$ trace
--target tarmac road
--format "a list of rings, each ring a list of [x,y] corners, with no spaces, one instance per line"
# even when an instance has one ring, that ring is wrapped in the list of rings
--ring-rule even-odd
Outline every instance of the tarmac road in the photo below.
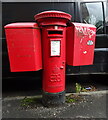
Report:
[[[107,93],[103,92],[104,93],[97,93],[99,92],[93,93],[89,93],[88,95],[80,94],[80,95],[83,99],[83,100],[76,102],[71,103],[67,103],[63,105],[58,107],[48,108],[44,107],[41,102],[41,96],[34,96],[38,98],[36,104],[31,107],[26,106],[28,107],[21,106],[21,101],[23,100],[23,96],[21,99],[21,97],[7,98],[3,99],[3,118],[38,118],[47,118],[49,120],[52,118],[55,118],[55,120],[58,118],[66,119],[77,118],[90,118],[90,120],[94,120],[97,119],[101,120],[105,119],[107,120],[108,118],[108,109],[107,111],[108,106],[107,102],[108,94],[108,90]]]

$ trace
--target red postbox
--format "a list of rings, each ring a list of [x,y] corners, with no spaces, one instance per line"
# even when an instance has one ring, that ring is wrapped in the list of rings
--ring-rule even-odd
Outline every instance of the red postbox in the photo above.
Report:
[[[71,26],[69,27],[67,27],[67,39],[66,37],[67,43],[66,41],[67,46],[66,59],[67,57],[66,61],[68,65],[76,66],[85,65],[89,65],[93,64],[94,52],[95,40],[96,32],[96,28],[95,26],[90,24],[76,23],[71,23]]]
[[[35,23],[13,23],[5,26],[6,36],[8,51],[9,58],[10,64],[11,72],[15,72],[28,71],[34,71],[42,69],[41,46],[41,39],[40,30],[37,24]]]
[[[43,101],[46,106],[50,104],[51,105],[60,104],[65,102],[65,72],[66,54],[66,23],[68,23],[71,18],[71,15],[68,14],[60,11],[46,11],[35,15],[35,19],[39,25],[42,29],[42,38],[43,62]]]

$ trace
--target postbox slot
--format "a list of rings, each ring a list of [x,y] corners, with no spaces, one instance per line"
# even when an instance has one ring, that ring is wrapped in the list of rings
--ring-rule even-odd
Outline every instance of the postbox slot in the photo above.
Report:
[[[58,35],[62,35],[63,33],[63,31],[48,31],[49,36],[50,35],[54,35],[57,34]]]

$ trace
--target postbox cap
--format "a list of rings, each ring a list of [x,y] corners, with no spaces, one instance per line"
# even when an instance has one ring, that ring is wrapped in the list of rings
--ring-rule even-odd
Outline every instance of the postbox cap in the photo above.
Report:
[[[23,22],[19,23],[14,23],[8,24],[5,26],[4,27],[5,29],[10,28],[38,28],[38,24],[34,22]]]
[[[48,17],[55,18],[62,18],[66,19],[71,20],[71,16],[72,17],[70,14],[60,11],[51,10],[49,11],[45,11],[38,14],[33,17],[35,17],[35,21],[36,20],[43,18],[50,18]]]

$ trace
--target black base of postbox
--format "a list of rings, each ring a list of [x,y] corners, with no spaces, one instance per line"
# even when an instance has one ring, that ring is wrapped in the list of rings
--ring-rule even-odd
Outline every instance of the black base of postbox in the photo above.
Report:
[[[43,92],[43,97],[42,95],[43,99],[42,97],[42,102],[45,107],[54,107],[63,105],[65,102],[65,91],[58,93],[53,93]]]

